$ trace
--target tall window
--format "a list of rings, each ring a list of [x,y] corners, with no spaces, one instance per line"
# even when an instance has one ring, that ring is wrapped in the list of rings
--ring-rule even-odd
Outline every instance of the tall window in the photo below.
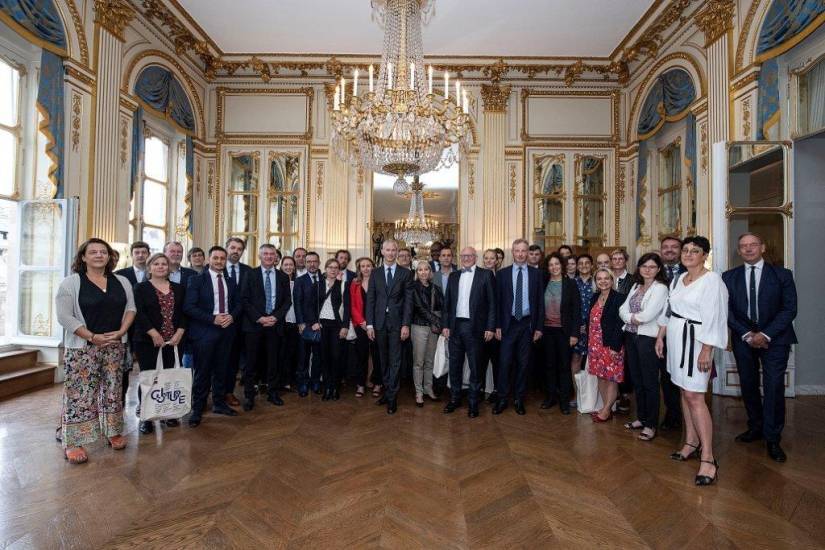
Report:
[[[682,164],[680,139],[661,149],[659,161],[660,174],[657,192],[659,207],[659,237],[661,238],[667,235],[679,236],[681,232],[682,180],[681,164]]]
[[[300,158],[298,154],[280,153],[270,153],[269,161],[270,165],[270,176],[268,197],[269,205],[267,227],[267,239],[269,243],[283,250],[292,250],[297,246],[298,240],[299,199],[300,185]]]
[[[0,197],[9,198],[17,198],[17,171],[21,132],[22,128],[20,113],[21,85],[21,71],[4,60],[0,58]]]
[[[800,76],[799,111],[799,121],[800,133],[804,134],[816,132],[825,129],[825,57]]]
[[[575,155],[576,177],[575,213],[576,219],[576,243],[582,246],[603,246],[606,239],[604,218],[605,214],[607,197],[605,189],[604,155],[580,155]]]
[[[228,237],[240,237],[246,241],[246,249],[244,261],[250,261],[256,252],[257,245],[256,240],[258,225],[258,202],[260,171],[260,152],[256,151],[252,153],[231,153],[230,158],[230,181],[228,201],[229,212],[228,219]]]
[[[564,166],[565,154],[543,155],[535,157],[535,177],[534,187],[535,215],[534,242],[541,245],[545,250],[553,249],[563,244],[566,238],[564,227],[564,205],[565,197]]]
[[[161,251],[167,239],[169,222],[168,217],[168,203],[170,183],[170,145],[168,140],[152,134],[147,128],[144,144],[144,150],[143,167],[141,181],[142,185],[136,191],[132,199],[130,215],[132,229],[131,240],[143,240],[149,244],[153,252]]]

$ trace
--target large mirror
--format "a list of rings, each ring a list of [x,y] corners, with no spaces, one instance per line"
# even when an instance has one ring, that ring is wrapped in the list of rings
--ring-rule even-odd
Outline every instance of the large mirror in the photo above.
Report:
[[[743,233],[752,232],[762,236],[766,246],[765,260],[778,266],[788,263],[787,251],[789,225],[792,212],[790,197],[788,166],[788,150],[786,144],[770,142],[734,142],[728,146],[728,181],[726,215],[729,223],[728,264],[731,268],[743,263],[737,252],[738,237]]]
[[[575,200],[575,216],[576,244],[585,247],[603,247],[606,240],[605,225],[605,216],[607,196],[605,186],[605,155],[582,155],[576,154],[575,159],[576,189]]]
[[[564,211],[565,197],[565,154],[538,155],[534,157],[534,180],[533,184],[534,202],[534,214],[535,226],[533,232],[533,242],[541,245],[544,250],[553,250],[566,242]]]
[[[227,237],[240,237],[246,241],[246,250],[241,260],[247,264],[255,256],[258,221],[258,210],[260,167],[260,153],[256,151],[251,153],[230,153],[230,164],[228,198]]]

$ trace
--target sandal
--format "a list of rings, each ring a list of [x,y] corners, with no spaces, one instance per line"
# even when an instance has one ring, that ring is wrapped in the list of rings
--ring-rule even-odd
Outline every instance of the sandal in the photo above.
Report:
[[[681,461],[683,462],[695,458],[699,458],[701,450],[701,443],[695,445],[687,442],[683,445],[695,449],[686,456],[681,454],[681,450],[677,450],[670,455],[671,460]]]
[[[364,387],[362,386],[357,386],[356,392],[355,393],[355,397],[358,398],[362,398],[364,395]]]
[[[645,428],[638,437],[639,440],[648,442],[653,440],[656,436],[656,430],[652,428]]]
[[[605,423],[609,421],[613,418],[613,413],[612,410],[606,418],[601,418],[598,413],[598,412],[592,414],[591,417],[594,423]]]
[[[125,438],[121,435],[117,435],[107,439],[107,443],[115,450],[123,450],[127,446],[127,442]]]
[[[70,449],[68,448],[64,449],[64,458],[71,464],[81,464],[87,462],[88,457],[83,447],[75,447]]]
[[[637,420],[635,420],[631,422],[627,422],[624,424],[624,428],[628,430],[642,430],[644,427],[641,421]]]
[[[375,398],[379,398],[381,395],[381,389],[382,389],[381,385],[375,385],[373,389],[372,396]]]
[[[713,477],[702,475],[695,475],[695,486],[707,486],[712,484],[717,481],[718,475],[718,463],[715,458],[709,461],[701,459],[700,461],[701,463],[712,464],[715,468]]]

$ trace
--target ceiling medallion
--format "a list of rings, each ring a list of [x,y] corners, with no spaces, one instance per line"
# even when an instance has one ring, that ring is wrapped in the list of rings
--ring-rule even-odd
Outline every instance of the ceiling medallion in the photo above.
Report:
[[[434,14],[434,0],[372,0],[373,16],[384,28],[384,44],[381,62],[376,80],[373,66],[368,67],[367,92],[359,96],[359,70],[354,70],[350,87],[342,75],[333,100],[331,144],[341,158],[360,168],[397,177],[393,189],[398,195],[411,191],[406,177],[419,175],[452,165],[457,159],[457,149],[466,147],[470,129],[470,118],[468,114],[468,97],[457,80],[451,95],[449,72],[443,74],[443,94],[436,94],[434,88],[434,69],[430,65],[426,71],[423,60],[422,23]]]

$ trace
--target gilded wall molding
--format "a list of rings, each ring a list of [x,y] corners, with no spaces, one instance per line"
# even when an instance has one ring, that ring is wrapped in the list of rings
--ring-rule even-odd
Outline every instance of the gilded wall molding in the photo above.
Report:
[[[510,202],[514,204],[516,197],[517,184],[516,177],[516,167],[514,163],[508,163],[509,177],[509,194]]]
[[[71,146],[73,152],[77,152],[79,147],[80,141],[82,107],[82,97],[75,92],[73,92],[71,102],[71,119],[70,123],[71,129]]]
[[[79,70],[71,66],[65,66],[66,75],[84,84],[90,88],[90,89],[94,90],[96,86],[96,82],[94,78]]]
[[[80,52],[80,60],[87,68],[90,62],[88,44],[83,22],[74,0],[65,0],[66,6],[67,6],[71,16],[74,29],[77,36]]]
[[[682,23],[686,21],[684,13],[691,4],[693,0],[672,0],[666,9],[648,26],[637,40],[629,47],[623,50],[619,60],[627,65],[643,58],[654,59],[658,56],[660,49],[666,38],[670,36],[663,36],[668,29],[675,23]]]
[[[130,130],[129,119],[124,116],[120,116],[120,154],[119,156],[121,169],[125,167],[129,156],[129,140]]]
[[[475,162],[471,161],[468,164],[468,197],[470,200],[474,199],[475,191]]]
[[[540,90],[529,88],[521,88],[522,116],[521,140],[532,145],[547,145],[554,146],[558,144],[565,144],[571,147],[592,147],[597,146],[612,147],[620,140],[620,93],[619,89],[597,90]],[[598,97],[611,98],[612,132],[609,137],[610,141],[604,142],[605,136],[591,138],[580,136],[532,136],[527,132],[529,116],[527,105],[527,99],[532,96],[581,97]]]
[[[742,136],[744,140],[751,140],[751,101],[750,97],[746,97],[741,103],[742,109]]]
[[[743,22],[739,30],[739,38],[736,50],[735,59],[735,73],[738,73],[743,70],[745,51],[751,29],[756,13],[760,8],[761,0],[752,0],[751,5]]]
[[[496,83],[491,85],[485,84],[481,84],[481,93],[485,113],[490,112],[505,113],[512,87],[509,85],[502,86]]]
[[[244,144],[259,144],[263,145],[272,143],[291,144],[282,140],[297,140],[299,145],[305,145],[312,140],[313,132],[312,118],[314,97],[314,88],[310,87],[290,88],[241,88],[219,87],[216,89],[217,99],[216,112],[217,116],[215,134],[217,139],[227,144],[240,141]],[[302,134],[260,134],[226,133],[224,129],[224,100],[227,95],[280,95],[305,95],[307,99],[306,131]]]
[[[734,93],[740,90],[757,81],[759,77],[759,72],[758,70],[748,74],[741,78],[731,83],[730,88],[731,93]]]
[[[316,167],[316,199],[320,201],[323,197],[324,183],[324,163],[321,161],[316,161],[315,165]]]
[[[125,42],[124,31],[136,14],[135,10],[130,6],[126,0],[94,0],[95,22],[114,36],[121,42]]]
[[[708,123],[706,121],[701,124],[699,129],[700,143],[700,164],[703,174],[708,174],[708,155],[709,151],[708,138]]]
[[[696,24],[705,35],[705,45],[706,49],[729,31],[733,29],[733,18],[735,7],[733,0],[707,0],[705,7],[695,15],[694,20]]]

